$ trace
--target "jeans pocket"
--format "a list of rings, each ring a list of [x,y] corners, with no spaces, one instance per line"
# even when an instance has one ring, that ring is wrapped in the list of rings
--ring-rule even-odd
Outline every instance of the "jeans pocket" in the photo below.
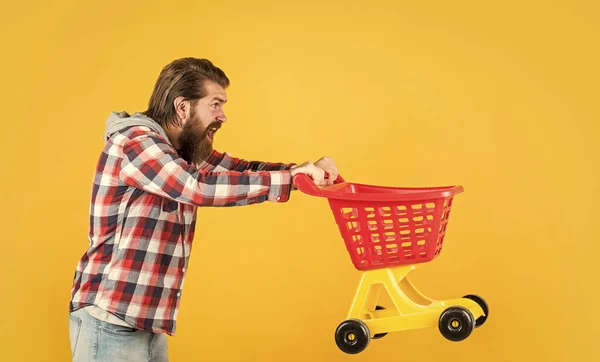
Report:
[[[132,335],[138,331],[138,329],[131,327],[120,325],[110,323],[102,321],[99,321],[98,328],[104,332],[114,335],[119,336],[128,336]]]
[[[82,322],[81,319],[69,313],[69,330],[70,342],[72,357],[76,356],[75,355],[78,340],[81,333],[81,326]]]

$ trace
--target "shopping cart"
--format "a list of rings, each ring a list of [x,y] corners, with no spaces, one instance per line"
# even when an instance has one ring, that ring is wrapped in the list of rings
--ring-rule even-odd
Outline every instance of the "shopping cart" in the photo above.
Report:
[[[454,196],[464,190],[461,186],[426,188],[402,188],[375,186],[346,182],[339,176],[332,186],[318,187],[307,175],[299,174],[294,176],[293,183],[301,192],[314,196],[327,198],[335,219],[355,268],[363,273],[346,319],[335,330],[335,342],[344,353],[354,354],[362,352],[372,340],[381,338],[390,332],[437,326],[442,336],[451,341],[459,342],[470,336],[474,329],[484,324],[489,314],[488,306],[484,299],[477,295],[466,295],[462,298],[445,300],[433,300],[420,293],[410,281],[407,276],[421,264],[430,261],[439,256],[442,249]],[[385,290],[394,304],[387,309],[377,304],[380,296]]]

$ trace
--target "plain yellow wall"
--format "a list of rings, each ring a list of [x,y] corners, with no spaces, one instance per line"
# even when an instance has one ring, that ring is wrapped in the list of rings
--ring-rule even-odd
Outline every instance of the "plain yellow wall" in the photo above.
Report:
[[[322,2],[164,1],[64,1],[56,2],[13,2],[0,10],[2,127],[1,158],[1,235],[0,361],[69,361],[67,309],[74,267],[87,246],[88,206],[92,177],[102,143],[105,119],[112,110],[143,111],[161,67],[182,56],[208,57],[225,70],[232,81],[226,108],[229,120],[215,141],[219,149],[247,159],[298,162],[332,156],[348,181],[397,186],[463,185],[466,191],[456,198],[442,256],[416,271],[412,280],[427,296],[444,299],[477,292],[486,298],[492,310],[487,324],[462,343],[446,342],[435,328],[390,334],[356,357],[345,355],[336,348],[332,334],[346,314],[361,275],[352,266],[326,201],[295,193],[288,204],[200,210],[195,244],[181,307],[177,337],[169,338],[172,361],[599,361],[598,274],[598,158],[599,9],[595,1],[513,1],[492,3],[480,1],[328,1]]]

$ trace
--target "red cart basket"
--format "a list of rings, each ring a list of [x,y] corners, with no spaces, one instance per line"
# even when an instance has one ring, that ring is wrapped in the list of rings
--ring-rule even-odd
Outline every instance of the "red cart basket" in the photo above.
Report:
[[[453,186],[429,188],[406,188],[375,186],[345,182],[340,176],[332,187],[318,188],[308,176],[297,175],[294,182],[301,191],[310,195],[327,198],[335,219],[355,268],[362,271],[431,261],[441,253],[454,195],[463,191],[462,186]]]

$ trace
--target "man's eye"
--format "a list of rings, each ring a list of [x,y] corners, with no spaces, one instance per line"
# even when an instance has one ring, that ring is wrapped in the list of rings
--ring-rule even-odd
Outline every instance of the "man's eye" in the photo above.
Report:
[[[216,103],[211,105],[213,106],[211,107],[216,108],[218,104]]]

